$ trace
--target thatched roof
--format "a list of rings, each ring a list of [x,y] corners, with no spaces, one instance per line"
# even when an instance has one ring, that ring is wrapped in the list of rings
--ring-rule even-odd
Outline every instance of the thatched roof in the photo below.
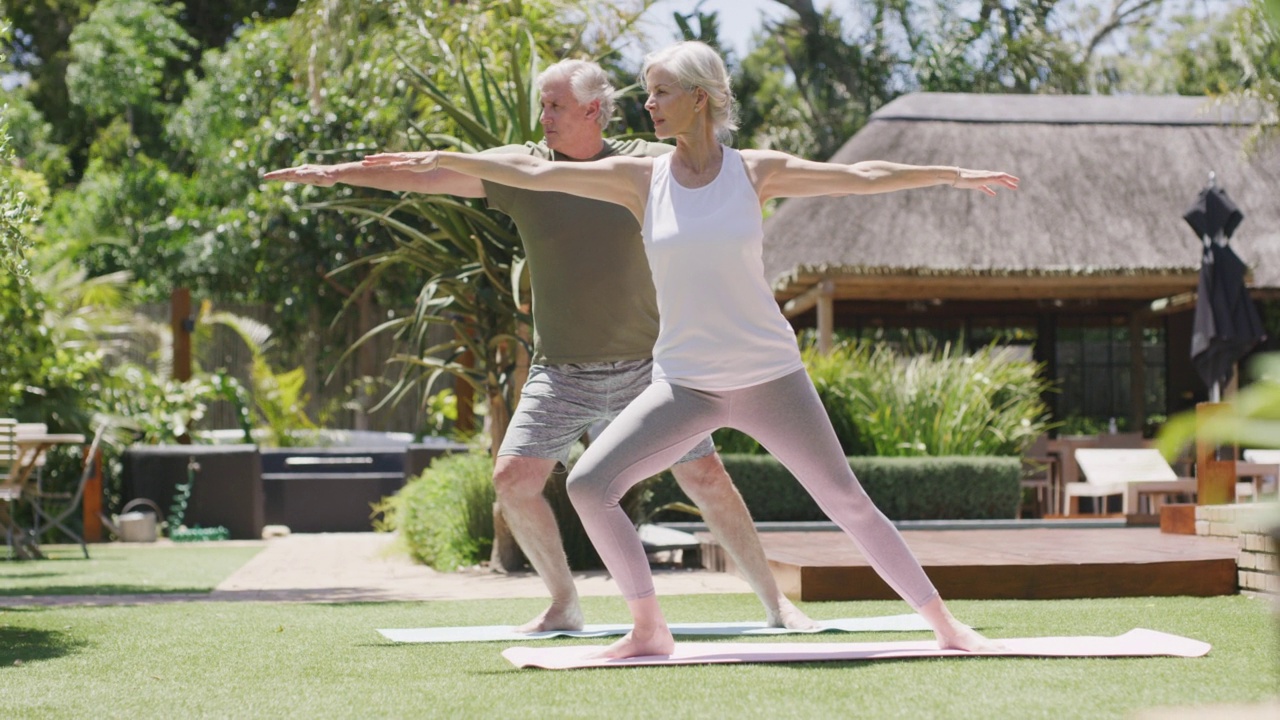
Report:
[[[841,163],[872,159],[1005,170],[1021,177],[1021,190],[995,198],[941,187],[875,196],[794,199],[785,202],[766,224],[765,265],[780,299],[795,297],[825,277],[835,280],[837,298],[898,299],[944,298],[1157,298],[1194,290],[1199,266],[1199,241],[1181,217],[1213,172],[1246,215],[1231,244],[1253,270],[1253,286],[1280,289],[1280,148],[1273,147],[1247,160],[1241,152],[1251,118],[1216,108],[1202,98],[932,94],[906,95],[883,107],[832,159]]]

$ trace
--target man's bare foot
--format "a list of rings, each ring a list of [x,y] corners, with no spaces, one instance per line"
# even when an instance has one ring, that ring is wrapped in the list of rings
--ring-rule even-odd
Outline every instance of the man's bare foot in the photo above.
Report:
[[[659,628],[649,632],[639,633],[634,629],[619,640],[591,657],[598,658],[620,659],[647,656],[668,656],[674,652],[675,644],[669,629],[664,625]]]
[[[766,623],[769,627],[784,628],[795,630],[810,630],[818,628],[818,623],[810,618],[793,604],[786,597],[780,597],[777,611],[768,610]]]
[[[580,606],[576,602],[569,606],[563,607],[553,604],[533,619],[515,629],[516,632],[525,633],[532,633],[556,630],[581,630],[583,626],[583,617]]]
[[[941,649],[955,649],[968,652],[989,653],[1007,651],[1007,647],[997,641],[987,638],[966,625],[957,623],[945,632],[935,631],[935,635]]]

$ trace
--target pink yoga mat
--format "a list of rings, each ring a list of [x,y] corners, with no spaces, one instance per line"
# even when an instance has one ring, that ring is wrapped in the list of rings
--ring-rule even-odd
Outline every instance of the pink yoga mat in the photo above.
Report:
[[[1146,629],[1135,629],[1116,637],[1072,637],[998,638],[1008,649],[1000,652],[978,653],[939,649],[934,641],[908,641],[853,643],[761,643],[697,642],[677,643],[675,652],[669,656],[652,656],[615,660],[595,659],[588,657],[605,646],[511,647],[501,654],[519,668],[566,669],[663,665],[835,661],[977,656],[1054,657],[1138,657],[1155,656],[1200,657],[1209,653],[1210,645],[1193,639]]]

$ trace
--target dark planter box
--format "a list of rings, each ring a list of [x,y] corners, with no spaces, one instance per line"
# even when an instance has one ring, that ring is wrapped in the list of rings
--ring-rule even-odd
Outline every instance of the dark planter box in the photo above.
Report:
[[[370,448],[294,448],[261,450],[267,523],[287,526],[294,532],[363,532],[372,530],[371,505],[396,492],[404,483],[404,449],[395,447]]]
[[[168,513],[176,486],[187,481],[187,461],[193,458],[199,467],[185,519],[186,526],[226,526],[234,539],[260,539],[264,525],[286,525],[294,532],[366,532],[372,530],[371,505],[401,490],[407,479],[419,475],[436,456],[468,449],[466,445],[440,439],[431,439],[423,444],[350,447],[263,449],[250,445],[134,446],[124,453],[123,499],[149,498]]]
[[[232,539],[259,539],[265,522],[263,481],[258,447],[251,445],[212,446],[208,445],[174,446],[132,446],[123,453],[122,493],[124,501],[139,498],[151,499],[166,513],[170,511],[176,486],[187,481],[189,461],[195,463],[194,483],[184,519],[184,525],[205,527],[226,526]]]
[[[372,530],[372,506],[400,490],[408,479],[421,473],[434,458],[449,452],[466,450],[466,445],[441,441],[436,443],[398,446],[265,449],[261,451],[267,523],[285,525],[295,532],[364,532]]]

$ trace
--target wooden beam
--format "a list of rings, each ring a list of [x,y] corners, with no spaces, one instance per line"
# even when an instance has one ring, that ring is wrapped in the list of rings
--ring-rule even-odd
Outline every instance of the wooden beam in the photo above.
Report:
[[[785,317],[790,318],[803,313],[815,307],[824,293],[830,298],[834,292],[834,283],[830,280],[816,280],[813,285],[799,295],[786,302],[782,309]]]
[[[1143,317],[1160,317],[1185,311],[1193,308],[1197,300],[1197,293],[1193,291],[1158,299],[1152,301],[1147,309],[1141,313]]]
[[[1194,292],[1198,277],[1192,274],[1178,275],[1094,276],[1002,276],[956,275],[922,276],[890,275],[842,276],[828,278],[835,283],[834,300],[989,300],[1131,300],[1147,302]],[[804,312],[815,304],[814,287],[823,278],[803,277],[775,291],[775,296],[787,303],[784,311],[789,317]]]

